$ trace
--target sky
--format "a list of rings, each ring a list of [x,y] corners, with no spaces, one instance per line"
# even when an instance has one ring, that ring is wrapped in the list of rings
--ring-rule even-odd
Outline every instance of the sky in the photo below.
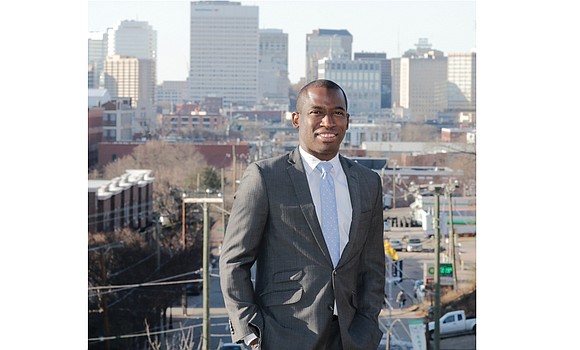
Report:
[[[386,52],[387,58],[400,57],[407,49],[413,49],[419,38],[428,38],[433,48],[445,52],[468,52],[476,48],[476,1],[331,1],[327,0],[307,1],[286,1],[265,0],[261,1],[238,1],[245,5],[259,6],[259,29],[270,28],[282,29],[289,37],[289,78],[293,84],[305,75],[305,48],[306,34],[312,33],[313,29],[347,29],[353,36],[353,52]],[[110,1],[94,0],[88,2],[88,31],[104,31],[109,27],[113,27],[123,20],[136,20],[148,22],[157,32],[158,60],[158,83],[167,80],[185,80],[188,74],[189,56],[189,37],[190,1]]]

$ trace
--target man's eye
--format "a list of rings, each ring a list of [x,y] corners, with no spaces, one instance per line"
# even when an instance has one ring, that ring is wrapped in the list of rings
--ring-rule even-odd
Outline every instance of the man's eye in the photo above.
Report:
[[[322,111],[311,111],[310,114],[319,116],[320,115],[324,114],[323,113]]]

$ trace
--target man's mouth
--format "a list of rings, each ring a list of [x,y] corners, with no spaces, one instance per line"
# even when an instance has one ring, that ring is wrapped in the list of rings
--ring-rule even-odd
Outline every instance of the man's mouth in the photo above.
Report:
[[[337,135],[336,133],[324,132],[320,133],[317,133],[317,135],[321,140],[326,142],[333,141],[336,139]]]

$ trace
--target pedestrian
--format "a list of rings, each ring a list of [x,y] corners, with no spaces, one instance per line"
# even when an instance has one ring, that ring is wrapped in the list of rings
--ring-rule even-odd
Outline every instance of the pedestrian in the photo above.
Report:
[[[382,336],[378,321],[384,294],[385,274],[385,255],[383,247],[383,213],[381,180],[377,173],[339,154],[339,149],[349,125],[346,94],[340,86],[330,80],[315,80],[302,87],[297,96],[296,111],[292,113],[292,125],[298,130],[299,146],[285,155],[258,161],[247,166],[235,196],[220,258],[220,282],[229,319],[233,341],[266,350],[325,349],[376,350]],[[255,264],[255,287],[251,278],[251,268]],[[332,165],[332,169],[322,169],[327,165]]]
[[[403,309],[404,305],[406,301],[406,297],[404,291],[402,290],[397,294],[396,301],[398,304],[400,309]]]

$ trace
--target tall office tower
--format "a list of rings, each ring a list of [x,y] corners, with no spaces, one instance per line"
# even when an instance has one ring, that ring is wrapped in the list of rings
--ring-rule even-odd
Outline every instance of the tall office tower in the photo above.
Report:
[[[381,74],[381,108],[391,108],[391,67],[390,60],[387,59],[386,53],[372,52],[354,52],[354,60],[378,61],[380,66]]]
[[[391,71],[391,108],[401,107],[400,106],[400,58],[392,58],[390,63]]]
[[[131,98],[131,107],[136,108],[133,130],[138,133],[146,134],[156,126],[155,120],[151,118],[156,116],[154,100],[155,96],[154,69],[155,62],[153,60],[141,59],[134,57],[130,57],[115,55],[113,56],[107,56],[104,66],[104,86],[108,91],[113,99],[120,99]]]
[[[103,69],[104,62],[107,54],[108,36],[106,32],[89,32],[88,39],[88,88],[97,88],[102,87],[100,79]]]
[[[347,94],[348,100],[348,109],[351,114],[366,114],[379,112],[381,108],[381,66],[379,61],[352,60],[344,59],[327,59],[325,58],[318,61],[318,78],[332,80],[341,86]]]
[[[157,33],[146,21],[124,20],[114,27],[108,29],[108,56],[114,55],[135,57],[141,59],[146,59],[155,61],[157,57]]]
[[[399,75],[398,94],[398,101],[394,101],[393,107],[401,107],[406,109],[411,121],[420,122],[424,122],[430,120],[438,119],[438,113],[444,111],[447,107],[447,59],[441,51],[430,49],[430,45],[421,39],[416,50],[408,50],[399,61],[399,67],[392,69]]]
[[[288,33],[283,33],[281,29],[259,29],[259,68],[258,91],[258,97],[263,103],[270,104],[285,105],[288,109],[289,101],[289,88],[290,84],[288,76]]]
[[[131,98],[133,107],[137,110],[135,132],[145,133],[156,126],[157,121],[156,114],[156,101],[155,90],[156,84],[157,32],[146,21],[124,20],[114,27],[107,30],[108,36],[108,45],[106,65],[107,76],[105,78],[105,85],[114,98]]]
[[[448,110],[462,112],[474,112],[476,109],[476,52],[456,52],[448,54]]]
[[[347,30],[343,29],[338,30],[326,29],[318,29],[306,35],[306,83],[318,78],[318,61],[323,58],[352,60],[352,45],[353,37]]]
[[[258,6],[242,6],[240,2],[220,1],[193,1],[191,5],[190,56],[189,89],[192,102],[200,102],[206,97],[222,97],[225,106],[236,105],[252,107],[258,99],[258,35],[259,15]]]

